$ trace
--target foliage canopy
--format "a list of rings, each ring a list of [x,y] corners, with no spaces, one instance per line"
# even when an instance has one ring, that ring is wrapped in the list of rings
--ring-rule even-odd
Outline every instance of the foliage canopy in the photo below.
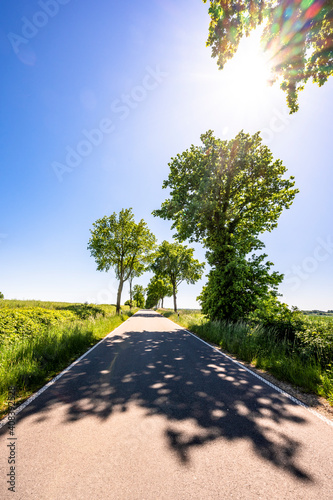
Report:
[[[146,308],[150,309],[151,308],[158,305],[161,300],[161,306],[163,309],[163,303],[164,297],[171,297],[173,294],[173,289],[171,284],[168,278],[162,277],[164,278],[154,275],[151,279],[148,285],[147,289]]]
[[[144,307],[145,303],[144,291],[144,287],[141,285],[136,284],[134,287],[133,292],[133,298],[135,301],[137,307],[142,308]]]
[[[165,201],[160,209],[154,211],[153,214],[173,221],[172,227],[177,230],[176,237],[181,241],[202,241],[207,248],[214,248],[222,240],[227,239],[227,243],[231,243],[236,237],[238,245],[242,244],[243,250],[247,253],[255,248],[259,248],[263,245],[257,238],[258,234],[271,230],[277,226],[277,221],[284,208],[289,208],[298,190],[294,188],[294,177],[283,179],[286,169],[281,160],[273,160],[273,156],[268,147],[263,144],[259,131],[252,136],[241,131],[235,138],[229,141],[215,138],[211,130],[201,136],[202,146],[194,146],[171,159],[168,179],[163,182],[163,188],[170,188],[170,198]]]

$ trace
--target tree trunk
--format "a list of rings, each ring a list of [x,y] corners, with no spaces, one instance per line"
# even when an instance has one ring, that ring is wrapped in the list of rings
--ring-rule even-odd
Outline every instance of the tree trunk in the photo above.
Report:
[[[177,312],[177,305],[176,292],[176,288],[177,287],[173,286],[173,291],[174,307],[174,312],[178,313]]]
[[[121,301],[121,297],[123,286],[123,281],[121,280],[120,279],[119,283],[117,295],[117,301],[116,310],[116,314],[120,314],[121,307],[120,306]]]
[[[163,305],[164,297],[162,297],[161,300],[161,307],[163,310]]]

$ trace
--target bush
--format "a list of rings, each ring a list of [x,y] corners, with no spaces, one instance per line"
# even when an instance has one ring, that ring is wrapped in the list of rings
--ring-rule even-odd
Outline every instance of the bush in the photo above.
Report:
[[[333,320],[317,318],[314,319],[310,318],[306,318],[303,330],[296,332],[296,340],[295,344],[301,356],[305,359],[309,359],[313,357],[324,367],[330,368],[333,361]]]
[[[270,295],[270,297],[262,302],[259,308],[255,312],[251,314],[249,319],[251,324],[259,324],[268,329],[273,330],[278,338],[282,340],[283,339],[294,343],[296,336],[296,332],[300,332],[305,329],[306,319],[302,312],[296,308],[289,309],[289,308],[285,303],[281,303],[274,295]]]
[[[14,340],[18,337],[25,337],[39,334],[49,327],[68,321],[76,319],[72,311],[63,311],[49,310],[41,308],[9,309],[4,309],[0,309],[0,342],[6,340]]]
[[[80,319],[87,319],[91,317],[95,318],[100,315],[104,317],[106,313],[102,306],[98,306],[85,303],[86,304],[72,304],[65,306],[61,306],[56,309],[63,311],[69,311],[73,313]]]
[[[14,305],[9,303],[0,308],[0,344],[6,340],[11,342],[16,341],[20,338],[29,336],[40,335],[47,329],[67,322],[71,322],[75,320],[86,320],[90,318],[104,317],[115,314],[115,310],[114,306],[100,306],[84,304],[54,304],[52,309],[44,308],[42,303],[35,307],[29,307],[29,302],[17,305],[15,300]]]

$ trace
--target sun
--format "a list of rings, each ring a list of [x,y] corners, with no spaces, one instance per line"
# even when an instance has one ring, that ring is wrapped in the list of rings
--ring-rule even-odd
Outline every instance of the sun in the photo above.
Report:
[[[230,92],[230,97],[250,109],[259,105],[262,101],[267,99],[271,89],[271,83],[272,77],[269,57],[262,49],[260,43],[262,28],[256,30],[248,37],[242,39],[236,54],[231,60],[227,62],[223,70],[224,76],[224,80],[227,84]]]

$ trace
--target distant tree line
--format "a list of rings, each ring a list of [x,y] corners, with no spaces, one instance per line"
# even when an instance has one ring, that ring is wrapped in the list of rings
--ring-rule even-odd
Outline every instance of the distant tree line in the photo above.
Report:
[[[307,315],[322,315],[333,314],[333,310],[324,311],[320,310],[304,310],[303,313]]]

